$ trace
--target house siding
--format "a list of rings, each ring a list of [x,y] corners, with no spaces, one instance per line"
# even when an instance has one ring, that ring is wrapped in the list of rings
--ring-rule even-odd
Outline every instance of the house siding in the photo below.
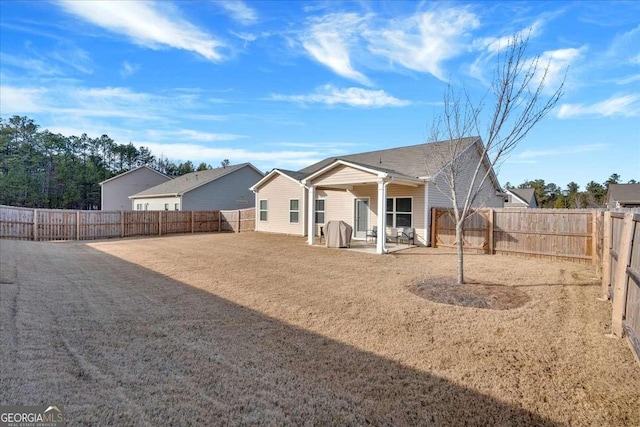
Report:
[[[307,211],[306,198],[304,194],[306,190],[303,186],[282,175],[278,174],[262,185],[255,195],[255,202],[257,207],[260,200],[268,200],[267,217],[267,221],[259,221],[259,212],[256,212],[256,231],[288,234],[295,235],[306,235],[306,229],[304,219]],[[289,199],[299,199],[300,214],[299,215],[299,223],[289,223]]]
[[[199,187],[187,192],[183,196],[183,205],[180,210],[226,210],[250,208],[255,206],[255,199],[253,193],[249,188],[258,182],[264,176],[249,166],[245,166]]]
[[[144,205],[148,203],[148,207],[147,210],[154,211],[165,210],[165,204],[168,202],[169,206],[168,210],[174,210],[175,203],[180,203],[180,196],[174,196],[170,197],[165,197],[149,198],[151,197],[131,199],[133,210],[136,210],[136,204],[143,204],[142,210],[145,210]],[[184,210],[181,205],[178,210]]]
[[[365,185],[361,186],[355,186],[353,190],[345,191],[324,189],[317,192],[317,198],[322,198],[326,200],[326,208],[325,221],[340,220],[345,222],[354,227],[354,209],[355,199],[360,198],[368,198],[370,210],[369,221],[369,229],[376,225],[378,220],[378,200],[377,185]],[[387,197],[411,197],[413,200],[413,226],[415,230],[416,238],[416,243],[425,245],[428,240],[424,225],[425,219],[425,213],[424,209],[425,205],[424,186],[413,187],[391,184],[387,188]]]
[[[101,185],[101,210],[105,211],[120,210],[130,211],[135,208],[128,196],[130,196],[170,180],[170,178],[162,175],[146,167],[143,167],[115,178]]]
[[[429,188],[429,208],[434,207],[453,207],[452,201],[448,197],[450,189],[445,180],[442,172],[435,177]],[[458,162],[466,166],[460,173],[461,178],[458,182],[458,188],[468,188],[472,178],[473,173],[479,159],[479,152],[472,148],[462,155]],[[488,177],[479,193],[473,206],[476,207],[494,207],[499,208],[503,206],[504,202],[503,197],[495,194],[495,188]],[[461,192],[457,196],[457,203],[462,204],[466,196],[466,192]],[[478,176],[481,177],[487,172],[486,166],[482,165]]]
[[[377,177],[377,175],[357,169],[343,165],[339,165],[312,180],[311,184],[316,186],[354,184],[369,181]]]

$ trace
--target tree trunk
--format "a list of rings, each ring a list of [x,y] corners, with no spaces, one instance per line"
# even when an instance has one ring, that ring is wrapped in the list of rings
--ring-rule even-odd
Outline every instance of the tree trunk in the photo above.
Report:
[[[462,221],[456,221],[456,232],[457,266],[457,284],[463,284],[464,282],[463,255],[464,257],[463,246],[463,230]]]

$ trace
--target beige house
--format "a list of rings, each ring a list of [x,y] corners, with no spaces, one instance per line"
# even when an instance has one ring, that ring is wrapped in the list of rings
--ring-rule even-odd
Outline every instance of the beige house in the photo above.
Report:
[[[430,212],[432,207],[448,207],[452,204],[444,192],[448,191],[444,181],[443,170],[449,150],[449,142],[443,141],[329,158],[296,172],[279,169],[274,169],[250,189],[255,193],[257,231],[307,236],[310,243],[328,221],[339,220],[346,222],[353,227],[353,239],[367,239],[367,232],[376,227],[378,231],[407,227],[415,229],[415,244],[428,245],[430,232]],[[490,178],[480,191],[479,201],[483,206],[502,207],[504,198],[496,177],[491,170]],[[478,137],[464,139],[464,148],[456,158],[469,160],[468,165],[480,159],[482,142]],[[385,239],[376,239],[377,253],[385,253]]]
[[[131,202],[129,196],[166,182],[172,179],[168,176],[163,174],[145,165],[130,170],[99,183],[101,187],[101,210],[105,211],[122,210],[132,210]]]
[[[134,210],[224,210],[249,208],[254,206],[255,199],[249,188],[264,177],[263,173],[249,163],[241,164],[194,172],[177,177],[169,181],[130,196],[130,203]]]

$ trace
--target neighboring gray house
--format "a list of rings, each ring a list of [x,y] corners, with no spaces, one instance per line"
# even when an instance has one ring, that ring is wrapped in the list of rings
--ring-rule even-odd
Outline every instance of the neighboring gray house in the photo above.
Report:
[[[138,193],[147,189],[171,180],[169,176],[163,174],[147,166],[140,166],[106,180],[99,183],[101,187],[101,210],[105,211],[120,210],[132,210],[131,203],[129,196]]]
[[[606,197],[606,205],[609,209],[622,208],[636,208],[640,207],[640,184],[609,184],[608,191]]]
[[[133,210],[224,210],[249,208],[255,206],[255,200],[249,188],[264,177],[263,173],[249,163],[241,164],[194,172],[177,177],[172,180],[132,195],[129,197]]]
[[[517,188],[510,189],[506,189],[505,192],[506,196],[504,206],[506,208],[537,208],[539,207],[534,188],[525,188],[521,189]]]
[[[415,229],[415,244],[428,245],[430,235],[430,215],[432,207],[449,207],[453,205],[444,192],[448,190],[443,176],[450,148],[449,140],[329,158],[298,171],[273,170],[253,186],[256,202],[256,231],[307,236],[309,244],[313,244],[313,236],[318,235],[320,227],[333,220],[342,220],[353,227],[353,239],[366,240],[368,232],[374,228],[383,230],[407,227]],[[479,202],[488,207],[503,207],[504,197],[495,174],[490,169],[489,178],[480,192]],[[482,154],[482,141],[478,136],[463,139],[464,147],[458,155],[461,162],[470,165],[477,164]],[[377,239],[376,248],[377,253],[385,253],[385,239]],[[489,160],[485,157],[483,172],[490,168]]]

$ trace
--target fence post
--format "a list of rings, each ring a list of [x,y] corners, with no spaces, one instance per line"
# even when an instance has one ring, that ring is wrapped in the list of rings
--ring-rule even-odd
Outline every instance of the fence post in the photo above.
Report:
[[[76,211],[76,240],[80,240],[80,223],[81,213],[80,211]]]
[[[598,264],[598,219],[599,211],[593,209],[592,214],[592,264]]]
[[[432,208],[431,211],[431,245],[434,249],[435,248],[437,247],[436,243],[437,231],[437,208]]]
[[[602,276],[601,293],[603,299],[610,299],[609,288],[611,277],[611,239],[612,225],[611,212],[607,210],[604,214],[603,223],[603,234],[602,257]]]
[[[36,241],[38,240],[38,213],[37,209],[33,209],[33,240]]]
[[[161,236],[162,234],[162,215],[163,211],[159,211],[159,216],[158,220],[159,230],[158,235]]]
[[[238,213],[237,228],[237,233],[241,232],[240,231],[241,223],[241,211],[239,210],[236,212]]]
[[[615,289],[614,294],[612,314],[612,333],[618,337],[623,337],[623,319],[625,312],[628,284],[627,267],[629,266],[634,229],[633,213],[625,213],[620,244],[620,248],[618,252],[618,259],[614,279],[614,283]]]
[[[222,211],[220,210],[218,210],[218,230],[216,231],[221,232],[221,221]]]
[[[192,209],[191,214],[191,233],[192,233],[196,232],[194,230],[194,212]]]
[[[495,212],[494,209],[489,208],[488,213],[487,220],[488,240],[489,254],[492,255],[494,254],[494,221],[495,215],[494,217]]]

